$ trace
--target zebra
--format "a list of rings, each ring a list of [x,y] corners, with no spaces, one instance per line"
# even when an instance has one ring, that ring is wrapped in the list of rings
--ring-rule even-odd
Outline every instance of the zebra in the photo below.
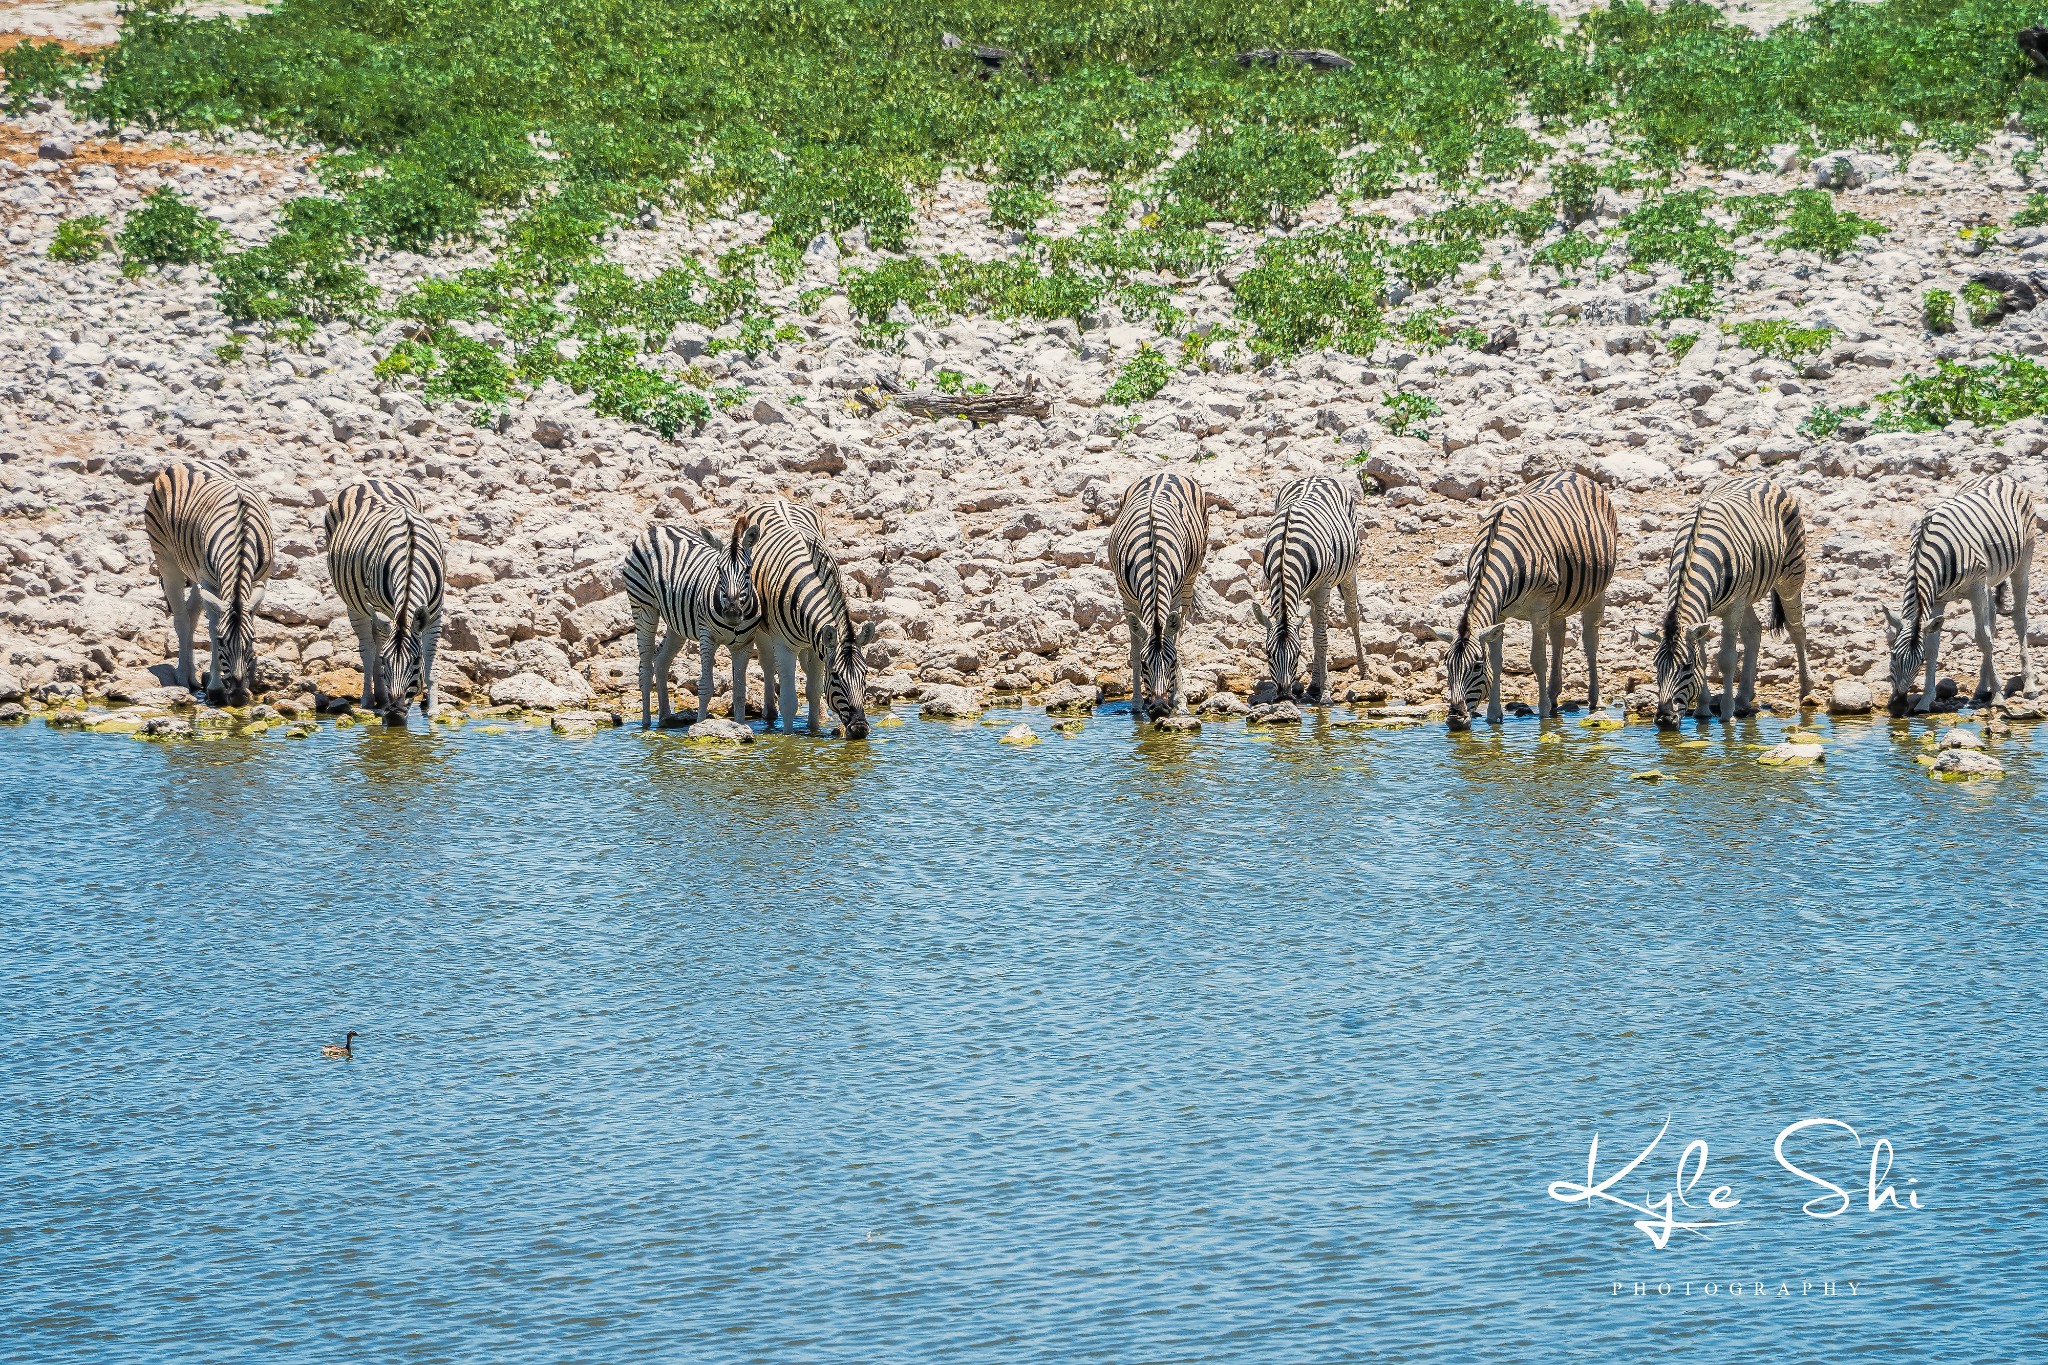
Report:
[[[2036,504],[2031,492],[2013,478],[1995,474],[1970,483],[1929,510],[1914,527],[1902,610],[1885,610],[1890,659],[1890,712],[1894,717],[1908,714],[1910,682],[1916,669],[1924,666],[1923,689],[1913,714],[1927,713],[1935,697],[1937,660],[1945,604],[1963,596],[1970,600],[1981,661],[1975,701],[1982,702],[1997,696],[2000,684],[1993,657],[1996,613],[2009,610],[2019,641],[2024,695],[2033,697],[2037,690],[2027,645],[2027,604],[2030,567],[2035,545]]]
[[[1682,710],[1692,710],[1700,720],[1708,717],[1704,636],[1716,617],[1721,621],[1719,665],[1723,688],[1721,720],[1751,713],[1762,628],[1752,604],[1769,595],[1769,629],[1789,633],[1796,651],[1800,697],[1806,696],[1811,686],[1801,593],[1806,575],[1805,531],[1799,502],[1765,474],[1723,480],[1701,499],[1688,530],[1673,551],[1667,608],[1655,657],[1657,680],[1657,725],[1675,729]],[[1736,669],[1740,649],[1739,687]]]
[[[831,704],[847,739],[865,739],[869,728],[865,708],[866,661],[864,651],[876,634],[872,620],[855,632],[836,563],[824,543],[819,519],[813,511],[778,497],[752,515],[761,532],[753,551],[752,576],[762,615],[761,640],[765,691],[763,716],[772,731],[779,713],[790,733],[796,729],[796,667],[800,660],[804,668],[810,734],[820,733],[820,702],[828,686]]]
[[[747,668],[762,621],[761,601],[752,578],[753,551],[762,533],[743,510],[735,521],[730,539],[723,543],[712,532],[654,524],[632,544],[622,569],[637,637],[643,729],[651,727],[650,690],[659,685],[659,723],[665,728],[674,722],[669,693],[669,668],[686,639],[698,642],[700,671],[695,717],[700,720],[708,714],[717,646],[727,645],[732,660],[732,719],[745,722],[747,703]],[[668,632],[657,650],[656,633],[663,624]]]
[[[1208,529],[1204,490],[1191,476],[1165,471],[1140,480],[1127,488],[1108,542],[1108,553],[1129,624],[1133,716],[1157,720],[1182,710],[1186,702],[1177,639],[1191,607],[1197,581],[1208,547]]]
[[[1361,671],[1364,661],[1357,592],[1358,541],[1354,484],[1326,476],[1314,476],[1291,481],[1281,487],[1265,537],[1262,559],[1267,602],[1253,601],[1254,614],[1265,630],[1265,651],[1280,699],[1290,699],[1300,693],[1296,679],[1300,656],[1301,617],[1305,610],[1311,622],[1313,649],[1312,683],[1307,695],[1318,705],[1327,705],[1327,613],[1329,592],[1334,586],[1343,600]]]
[[[424,515],[418,494],[409,485],[371,478],[343,488],[326,512],[324,523],[328,572],[357,636],[363,672],[362,706],[381,708],[386,725],[404,726],[414,692],[422,695],[422,714],[432,720],[439,700],[433,667],[442,620],[445,580],[445,548],[439,531]]]
[[[1580,614],[1589,678],[1589,708],[1599,708],[1598,633],[1605,607],[1605,592],[1616,567],[1618,530],[1613,506],[1603,487],[1581,474],[1565,472],[1546,477],[1524,492],[1497,505],[1482,522],[1482,535],[1467,561],[1469,595],[1448,655],[1450,729],[1467,730],[1482,690],[1488,695],[1487,720],[1497,724],[1503,719],[1500,692],[1502,641],[1508,618],[1529,620],[1532,627],[1532,668],[1537,679],[1539,717],[1555,717],[1563,682],[1562,656],[1568,615]]]
[[[247,706],[255,684],[255,613],[260,609],[273,565],[273,532],[266,499],[225,466],[211,461],[169,465],[154,478],[145,504],[144,525],[178,640],[177,684],[196,691],[200,686],[193,659],[196,617],[204,606],[211,644],[211,660],[204,687],[209,705]]]

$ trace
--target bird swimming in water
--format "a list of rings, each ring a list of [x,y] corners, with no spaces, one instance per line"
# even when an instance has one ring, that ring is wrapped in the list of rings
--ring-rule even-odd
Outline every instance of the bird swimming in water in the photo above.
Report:
[[[356,1031],[348,1031],[343,1045],[326,1044],[322,1048],[322,1056],[331,1059],[352,1059],[352,1042],[354,1037],[358,1036]]]

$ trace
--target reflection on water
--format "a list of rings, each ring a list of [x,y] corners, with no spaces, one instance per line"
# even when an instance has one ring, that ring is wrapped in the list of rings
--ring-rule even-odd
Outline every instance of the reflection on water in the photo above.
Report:
[[[1936,784],[1911,760],[1926,724],[1829,723],[1826,766],[1772,771],[1753,760],[1786,726],[1770,717],[1668,735],[1522,720],[1457,736],[1312,716],[1299,728],[1160,736],[1108,712],[1068,735],[1021,711],[996,726],[909,722],[858,744],[778,735],[729,751],[630,729],[567,740],[530,728],[357,729],[167,745],[31,727],[0,733],[0,809],[17,835],[0,867],[0,953],[11,1031],[0,1083],[0,1290],[10,1359],[989,1360],[1635,1359],[1666,1344],[1720,1359],[1799,1354],[1800,1340],[1940,1341],[1954,1358],[2012,1358],[2032,1323],[2033,1237],[2009,1211],[2043,1084],[2039,743],[2025,732],[1999,746],[2012,775],[1977,787]],[[1624,1215],[1549,1200],[1549,1182],[1584,1176],[1588,1138],[1632,1155],[1670,1114],[1674,1142],[1710,1141],[1713,1180],[1742,1191],[1740,1224],[1656,1251]],[[1926,1209],[1818,1222],[1770,1150],[1786,1123],[1826,1114],[1892,1142]],[[1614,1284],[1732,1282],[1790,1284],[1785,1301],[1616,1296]],[[318,1044],[360,1030],[354,1062],[322,1062]],[[1022,717],[1044,737],[1026,749],[996,743]],[[1856,1298],[1802,1295],[1821,1279],[1859,1282]],[[1860,1191],[1853,1143],[1831,1170]]]

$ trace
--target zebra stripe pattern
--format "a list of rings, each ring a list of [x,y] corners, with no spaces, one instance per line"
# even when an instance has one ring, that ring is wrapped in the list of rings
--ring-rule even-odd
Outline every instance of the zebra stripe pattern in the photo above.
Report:
[[[1811,689],[1801,595],[1807,570],[1803,517],[1797,500],[1766,475],[1751,475],[1722,481],[1703,497],[1673,553],[1666,610],[1656,656],[1658,725],[1675,728],[1682,710],[1708,717],[1704,636],[1717,618],[1721,624],[1719,666],[1723,688],[1722,721],[1753,713],[1755,681],[1763,627],[1752,606],[1767,595],[1771,600],[1770,629],[1789,632],[1796,650],[1800,697]]]
[[[178,684],[197,689],[193,642],[197,617],[204,608],[211,642],[211,661],[204,688],[211,705],[248,705],[255,684],[255,620],[273,564],[273,530],[265,498],[226,467],[209,461],[171,465],[156,475],[145,502],[144,525],[179,643]]]
[[[729,541],[722,543],[711,532],[654,524],[633,543],[623,566],[625,588],[636,630],[644,728],[651,726],[650,690],[658,684],[660,725],[674,723],[669,694],[669,668],[686,640],[699,645],[700,672],[695,720],[708,716],[717,646],[729,647],[732,669],[732,718],[743,723],[747,713],[747,667],[762,620],[761,604],[752,579],[753,550],[761,535],[744,510],[735,521]],[[667,632],[657,649],[656,634],[664,626]]]
[[[766,687],[764,716],[771,729],[779,713],[792,733],[796,725],[796,666],[804,665],[809,732],[820,733],[822,695],[828,687],[831,705],[847,739],[865,739],[868,729],[865,707],[866,661],[864,651],[876,633],[873,621],[855,632],[835,559],[824,543],[820,521],[813,510],[778,498],[752,515],[761,532],[753,554],[753,582],[761,603],[763,660]]]
[[[1129,624],[1133,715],[1157,720],[1184,709],[1185,691],[1177,640],[1190,611],[1196,584],[1209,545],[1205,493],[1193,477],[1166,471],[1139,480],[1126,491],[1109,539],[1108,553]]]
[[[1254,611],[1265,631],[1265,652],[1279,696],[1286,700],[1302,696],[1296,679],[1301,653],[1302,616],[1307,614],[1312,630],[1313,664],[1308,698],[1318,705],[1328,705],[1327,650],[1327,600],[1333,586],[1342,597],[1362,673],[1364,660],[1357,595],[1358,534],[1356,526],[1357,484],[1325,476],[1313,476],[1287,482],[1280,491],[1264,539],[1262,562],[1265,581],[1265,603],[1254,602]]]
[[[2035,546],[2036,507],[2032,494],[2015,479],[1996,474],[1973,482],[1932,508],[1914,527],[1903,603],[1899,612],[1886,611],[1890,651],[1891,714],[1926,713],[1934,701],[1940,636],[1946,603],[1961,597],[1969,599],[1981,659],[1976,701],[1988,701],[2000,693],[1994,657],[1997,612],[2009,610],[2018,636],[2025,696],[2037,691],[2027,643],[2027,604],[2031,562]],[[1924,667],[1923,688],[1916,704],[1907,695],[1914,671]]]
[[[432,719],[438,701],[434,662],[442,620],[445,580],[445,547],[438,529],[425,518],[417,492],[407,485],[387,480],[365,480],[342,489],[324,517],[328,571],[358,638],[364,681],[361,704],[380,708],[388,725],[404,725],[414,693],[421,694],[423,714]]]
[[[1563,678],[1562,656],[1568,616],[1580,615],[1589,679],[1589,708],[1599,708],[1598,631],[1605,607],[1605,594],[1616,567],[1618,530],[1612,502],[1602,487],[1585,476],[1567,472],[1547,476],[1521,495],[1503,501],[1483,520],[1481,537],[1467,563],[1470,592],[1449,652],[1450,728],[1467,729],[1482,690],[1488,696],[1487,719],[1492,724],[1503,720],[1500,692],[1502,641],[1507,619],[1529,620],[1532,627],[1532,667],[1538,683],[1539,717],[1556,716]]]

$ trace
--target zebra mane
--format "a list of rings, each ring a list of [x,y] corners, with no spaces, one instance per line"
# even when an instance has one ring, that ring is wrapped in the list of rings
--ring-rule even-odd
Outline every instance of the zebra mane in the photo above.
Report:
[[[1480,596],[1480,590],[1484,583],[1486,566],[1490,560],[1493,546],[1497,538],[1506,507],[1505,502],[1495,509],[1487,521],[1485,533],[1470,562],[1478,571],[1472,574],[1472,583],[1458,624],[1457,637],[1461,641],[1470,639],[1473,609]]]
[[[1922,572],[1925,543],[1932,516],[1931,512],[1917,521],[1912,534],[1908,558],[1908,570],[1901,615],[1904,625],[1899,638],[1914,640],[1916,658],[1919,627],[1928,609],[1929,580]]]
[[[828,610],[834,619],[834,627],[841,636],[837,646],[842,650],[852,646],[853,632],[850,608],[844,595],[836,559],[821,540],[810,542],[811,560],[827,602]]]

